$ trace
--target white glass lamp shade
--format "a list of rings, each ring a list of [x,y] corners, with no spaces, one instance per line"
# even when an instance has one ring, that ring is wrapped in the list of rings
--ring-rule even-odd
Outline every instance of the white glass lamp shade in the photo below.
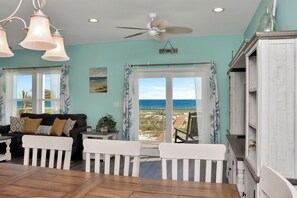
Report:
[[[10,49],[7,42],[6,32],[5,29],[3,29],[0,25],[0,57],[10,57],[14,56],[14,55]]]
[[[29,30],[26,37],[20,44],[22,47],[33,50],[47,50],[55,48],[57,46],[52,37],[50,30],[49,18],[43,14],[41,10],[34,14],[34,15],[30,17],[30,23]]]
[[[52,61],[68,61],[69,59],[65,51],[64,44],[64,40],[62,36],[58,33],[59,34],[54,33],[56,34],[53,34],[53,38],[55,41],[57,45],[57,47],[53,49],[49,50],[46,51],[42,57],[42,59]]]

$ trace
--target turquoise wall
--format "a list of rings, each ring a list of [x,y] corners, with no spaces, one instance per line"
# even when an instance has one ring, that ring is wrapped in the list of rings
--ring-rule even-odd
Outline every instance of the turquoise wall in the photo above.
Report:
[[[165,42],[156,41],[151,39],[134,41],[130,40],[91,44],[67,46],[66,50],[71,60],[66,63],[70,66],[70,85],[72,113],[85,113],[88,117],[88,124],[95,128],[97,122],[100,117],[107,113],[114,115],[118,123],[117,128],[122,129],[122,103],[123,87],[124,65],[128,63],[130,64],[157,63],[181,63],[186,62],[215,61],[217,67],[219,90],[219,96],[221,107],[221,123],[222,139],[225,143],[225,135],[227,127],[228,92],[227,85],[227,76],[226,74],[231,57],[232,51],[236,51],[240,45],[243,39],[243,35],[226,35],[222,36],[180,37],[171,39],[172,45],[178,49],[178,54],[173,55],[169,54],[165,55],[159,55],[158,50],[164,47]],[[0,59],[0,67],[20,67],[33,66],[56,65],[60,63],[44,61],[40,58],[42,53],[25,50],[15,50],[15,57]],[[108,79],[108,93],[89,93],[89,84],[88,80],[89,72],[89,68],[96,67],[107,67]]]
[[[297,0],[277,0],[276,11],[276,18],[279,28],[279,30],[297,30],[297,10],[296,12],[297,6]],[[249,24],[244,34],[244,38],[247,39],[251,38],[255,32],[256,32],[258,23],[265,10],[266,7],[271,8],[273,4],[273,0],[261,0],[261,2],[255,14]]]

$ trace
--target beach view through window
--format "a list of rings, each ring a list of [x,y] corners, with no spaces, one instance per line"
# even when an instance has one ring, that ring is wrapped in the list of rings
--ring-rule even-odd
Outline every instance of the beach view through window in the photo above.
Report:
[[[42,78],[38,86],[43,90],[36,89],[38,93],[34,93],[37,95],[38,101],[37,105],[41,105],[39,109],[41,109],[40,113],[57,113],[59,110],[59,106],[60,80],[60,74],[42,74]],[[13,115],[18,116],[23,113],[33,113],[33,90],[34,92],[32,85],[34,80],[32,75],[14,75],[14,86],[13,90],[14,92],[13,96],[14,104],[14,110]]]
[[[150,141],[165,141],[166,131],[166,100],[166,90],[166,78],[140,78],[139,81],[139,140]],[[201,111],[201,78],[196,78],[196,84],[198,92],[196,93],[195,81],[194,77],[176,77],[172,79],[172,90],[168,90],[172,92],[172,102],[173,106],[172,113],[172,119],[173,127],[180,128],[178,129],[186,130],[187,125],[188,113],[196,111],[196,104],[198,107],[198,112]],[[175,133],[171,128],[168,132]]]

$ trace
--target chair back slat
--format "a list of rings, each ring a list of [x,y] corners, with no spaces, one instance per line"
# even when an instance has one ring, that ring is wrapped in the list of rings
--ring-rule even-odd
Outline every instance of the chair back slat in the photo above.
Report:
[[[222,171],[220,170],[223,170],[223,162],[221,161],[217,161],[216,174],[216,183],[222,183],[223,178],[222,177]]]
[[[38,152],[37,148],[33,148],[33,153],[32,162],[32,166],[37,166],[37,150]]]
[[[110,174],[110,154],[104,154],[105,156],[105,161],[104,159],[105,165],[104,170],[104,174]]]
[[[120,169],[120,155],[115,155],[114,171],[114,175],[119,175],[120,171],[119,173]]]
[[[100,173],[100,158],[101,158],[100,154],[96,153],[95,156],[95,173]]]
[[[200,160],[195,159],[194,162],[194,181],[195,181],[199,182],[200,180],[200,162],[201,164]]]
[[[115,157],[114,161],[113,174],[118,175],[120,174],[120,170],[121,158],[124,157],[124,169],[123,176],[129,176],[130,168],[130,162],[131,160],[133,165],[132,170],[132,176],[139,177],[139,160],[141,149],[141,142],[131,141],[110,140],[94,139],[86,139],[83,141],[84,149],[84,153],[86,153],[86,172],[90,172],[90,167],[91,165],[90,158],[87,158],[88,154],[98,154],[104,157],[104,174],[111,174],[110,166],[111,162],[111,157]],[[96,163],[95,166],[99,167]],[[100,168],[98,169],[100,173]]]
[[[70,163],[72,147],[73,139],[70,137],[58,137],[44,136],[24,135],[22,138],[23,144],[24,150],[25,148],[24,161],[24,165],[29,165],[30,151],[31,148],[32,150],[32,166],[37,166],[38,162],[38,152],[40,149],[41,153],[41,159],[40,164],[41,168],[46,166],[47,151],[51,152],[50,153],[49,162],[48,168],[54,168],[55,160],[55,152],[58,152],[58,156],[56,162],[56,168],[61,169],[62,167],[62,161],[64,161],[63,165],[63,169],[69,170],[70,168]],[[64,155],[64,160],[63,157],[63,153]]]
[[[42,149],[41,163],[42,164],[39,166],[44,167],[46,166],[46,149]]]
[[[212,176],[213,164],[217,164],[215,171],[217,172],[215,182],[222,183],[222,176],[223,168],[221,164],[225,158],[226,147],[222,144],[182,144],[164,143],[160,143],[159,146],[160,156],[162,160],[162,178],[167,180],[167,162],[170,161],[172,162],[172,179],[175,180],[179,179],[178,172],[178,161],[179,159],[183,160],[183,180],[189,180],[189,160],[194,160],[194,181],[200,181],[201,160],[205,161],[205,182],[212,182]]]
[[[206,160],[206,168],[205,181],[207,182],[211,182],[211,178],[212,166],[212,161],[210,160]]]
[[[139,174],[139,168],[137,167],[140,167],[140,157],[136,156],[135,155],[134,160],[133,165],[134,163],[132,170],[132,175],[133,177],[137,177]]]
[[[259,194],[260,192],[259,197],[262,198],[270,197],[271,198],[281,198],[279,197],[285,198],[283,197],[290,198],[297,198],[297,191],[294,187],[287,179],[277,172],[271,168],[267,166],[263,166],[260,171]]]
[[[183,179],[184,181],[188,181],[189,179],[189,167],[188,169],[189,165],[189,159],[183,159],[183,168],[184,166],[183,171]]]

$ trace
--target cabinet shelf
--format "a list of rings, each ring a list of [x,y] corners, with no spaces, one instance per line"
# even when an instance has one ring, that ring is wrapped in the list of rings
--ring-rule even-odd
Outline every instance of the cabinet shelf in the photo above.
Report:
[[[254,93],[257,92],[257,87],[250,87],[249,90],[250,93]]]

